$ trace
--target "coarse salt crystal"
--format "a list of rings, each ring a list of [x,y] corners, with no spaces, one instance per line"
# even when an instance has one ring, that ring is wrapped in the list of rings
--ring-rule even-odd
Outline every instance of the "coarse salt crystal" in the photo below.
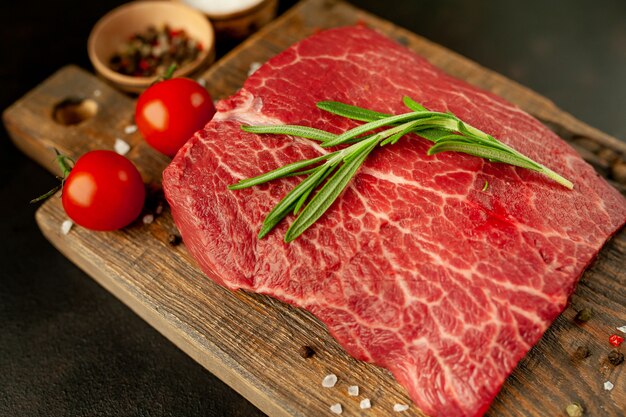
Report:
[[[154,215],[150,214],[145,214],[142,220],[144,224],[151,224],[154,220]]]
[[[614,388],[614,384],[613,383],[609,381],[605,381],[604,384],[604,390],[609,391],[610,391]]]
[[[163,204],[159,202],[156,208],[155,209],[155,213],[158,215],[162,214],[163,210]]]
[[[262,64],[259,62],[254,62],[250,64],[250,66],[247,75],[250,76],[260,68]]]
[[[115,152],[121,155],[125,155],[129,152],[130,148],[130,145],[122,139],[116,138],[115,142],[114,147]]]
[[[97,97],[101,96],[101,91],[97,89],[93,91],[93,96],[95,97]]]
[[[360,408],[363,409],[367,409],[371,408],[371,402],[369,398],[364,398],[360,403]]]
[[[206,87],[207,81],[206,83],[206,79],[202,78],[198,78],[196,81],[200,86],[205,87]]]
[[[128,135],[132,134],[136,132],[138,128],[137,127],[135,124],[133,124],[126,126],[124,129],[124,133]]]
[[[342,408],[341,404],[337,403],[330,406],[330,410],[335,414],[342,414]]]
[[[405,404],[401,404],[397,403],[393,406],[393,410],[396,412],[403,412],[409,409],[409,406]]]
[[[61,231],[63,234],[64,235],[68,235],[68,234],[72,228],[73,224],[74,223],[70,220],[65,220],[64,222],[63,220],[61,227]]]
[[[351,396],[358,396],[359,394],[359,387],[355,385],[356,386],[349,386],[348,389],[348,394]]]
[[[626,333],[626,325],[619,327],[617,327],[617,331],[618,330],[623,333]]]
[[[326,376],[325,376],[322,382],[322,386],[326,388],[330,388],[334,387],[337,382],[338,378],[335,374],[330,374]]]

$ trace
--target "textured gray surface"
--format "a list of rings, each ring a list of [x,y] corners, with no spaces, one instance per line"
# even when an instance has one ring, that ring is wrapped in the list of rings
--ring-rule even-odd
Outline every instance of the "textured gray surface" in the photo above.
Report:
[[[53,186],[54,178],[18,152],[10,143],[3,129],[0,141],[0,219],[0,416],[255,416],[263,414],[190,359],[53,249],[38,232],[33,216],[35,208],[26,201]],[[626,107],[626,3],[620,0],[489,1],[479,0],[398,0],[391,2],[356,0],[351,2],[421,34],[539,91],[579,118],[622,139],[626,139],[626,124],[622,115]],[[0,107],[5,108],[61,66],[71,62],[90,69],[85,47],[90,28],[102,14],[122,2],[118,0],[40,2],[25,0],[21,2],[3,2],[0,6]],[[295,2],[282,0],[282,8]]]

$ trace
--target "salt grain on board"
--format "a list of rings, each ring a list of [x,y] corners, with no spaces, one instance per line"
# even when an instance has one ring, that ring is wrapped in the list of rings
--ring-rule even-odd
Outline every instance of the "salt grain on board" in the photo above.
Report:
[[[358,396],[359,394],[359,387],[357,386],[349,386],[348,389],[348,394],[351,396]]]
[[[206,87],[206,83],[207,83],[205,79],[203,78],[198,78],[196,81],[200,86],[205,87]]]
[[[401,404],[397,403],[393,406],[393,410],[396,412],[403,412],[409,409],[409,406],[405,404]]]
[[[617,327],[617,331],[618,330],[623,333],[626,333],[626,325],[619,327]]]
[[[125,155],[129,152],[130,148],[130,145],[122,139],[116,138],[115,142],[114,147],[115,152],[121,155]]]
[[[342,414],[342,408],[341,404],[337,403],[330,406],[330,410],[335,414]]]
[[[65,220],[61,225],[61,231],[63,235],[68,235],[73,225],[73,222],[70,220]]]
[[[334,387],[337,382],[338,378],[335,374],[330,374],[326,376],[325,376],[322,382],[322,386],[326,388],[330,388]]]
[[[604,384],[604,390],[609,391],[610,391],[614,388],[614,384],[613,383],[609,381],[605,381]]]
[[[363,409],[370,409],[371,407],[371,402],[369,398],[364,398],[360,403],[360,408]]]
[[[97,89],[93,91],[93,96],[95,97],[97,97],[101,96],[101,91]]]
[[[124,133],[128,135],[132,134],[136,132],[138,128],[137,127],[135,124],[133,124],[126,126],[124,129]]]
[[[250,76],[260,68],[262,64],[259,62],[252,62],[250,65],[247,75]]]
[[[142,220],[144,224],[151,224],[154,220],[154,215],[150,214],[146,214],[143,218]]]

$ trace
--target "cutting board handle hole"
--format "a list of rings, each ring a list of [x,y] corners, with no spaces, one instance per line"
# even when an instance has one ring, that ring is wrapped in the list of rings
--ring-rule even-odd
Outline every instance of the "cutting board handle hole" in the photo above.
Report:
[[[54,106],[53,115],[54,120],[58,123],[65,126],[76,125],[93,117],[98,112],[98,106],[97,102],[91,99],[85,99],[74,97],[70,97],[63,100]]]

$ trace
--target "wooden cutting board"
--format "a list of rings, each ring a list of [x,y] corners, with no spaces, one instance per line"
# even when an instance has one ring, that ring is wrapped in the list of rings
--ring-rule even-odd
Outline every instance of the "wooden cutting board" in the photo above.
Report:
[[[61,234],[61,223],[66,219],[59,198],[50,198],[35,215],[42,232],[58,249],[204,367],[222,379],[270,416],[331,416],[329,405],[341,402],[345,416],[392,416],[394,403],[412,404],[404,391],[386,370],[351,359],[330,337],[322,324],[309,314],[263,296],[225,290],[204,277],[183,245],[171,247],[167,238],[176,231],[167,207],[150,225],[139,221],[120,232],[96,233],[75,226],[68,235]],[[607,338],[626,322],[626,233],[624,229],[607,244],[579,284],[569,308],[560,316],[508,379],[487,415],[492,416],[561,416],[569,403],[579,402],[590,416],[623,416],[626,399],[626,365],[612,366],[606,358],[611,349]],[[626,144],[582,123],[537,94],[446,49],[338,0],[306,0],[272,23],[213,66],[203,76],[214,99],[229,96],[241,86],[252,63],[263,61],[321,28],[364,23],[383,32],[411,48],[451,74],[500,95],[536,116],[575,146],[605,176],[610,175],[610,160],[626,156]],[[81,69],[70,66],[60,70],[4,112],[4,122],[16,145],[56,175],[52,147],[74,157],[92,149],[112,149],[116,137],[133,145],[128,157],[136,163],[146,182],[157,185],[168,160],[150,149],[137,133],[126,134],[123,129],[132,123],[134,101]],[[72,110],[75,103],[88,119],[68,126],[58,122],[61,107]],[[586,324],[575,323],[574,315],[585,306],[596,312]],[[335,389],[321,388],[322,377],[332,372],[340,377]],[[308,345],[317,353],[305,360],[298,351]],[[359,385],[361,392],[357,398],[347,395],[348,385]],[[364,411],[359,409],[359,400],[370,397],[373,407]],[[611,381],[616,387],[610,392],[603,389],[604,381]],[[413,404],[405,416],[422,415]],[[579,357],[580,349],[588,349],[589,357]],[[625,185],[611,182],[624,193]]]

